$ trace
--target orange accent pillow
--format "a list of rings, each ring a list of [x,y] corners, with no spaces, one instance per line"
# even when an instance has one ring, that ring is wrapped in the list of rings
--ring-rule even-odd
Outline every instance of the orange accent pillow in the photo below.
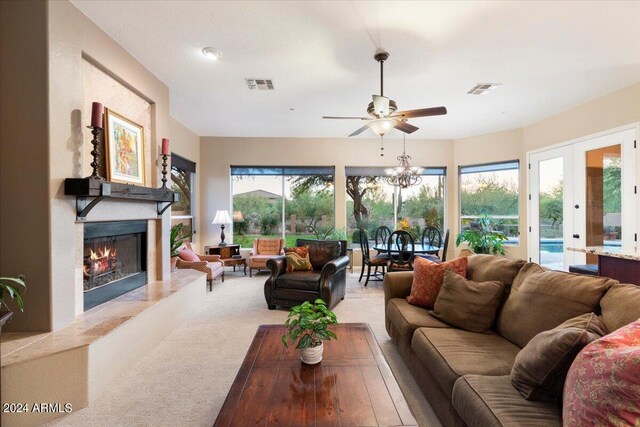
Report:
[[[453,260],[441,263],[436,263],[420,257],[416,257],[413,262],[414,270],[413,280],[410,295],[406,298],[410,304],[427,308],[432,310],[436,299],[443,284],[445,271],[449,270],[465,278],[468,260],[466,257],[457,258]]]
[[[288,273],[294,271],[312,271],[313,269],[312,265],[309,258],[309,246],[302,246],[300,247],[285,248],[286,262],[286,272]]]

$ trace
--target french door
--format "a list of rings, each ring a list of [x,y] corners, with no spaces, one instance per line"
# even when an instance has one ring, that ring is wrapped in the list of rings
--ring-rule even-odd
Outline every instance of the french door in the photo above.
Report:
[[[529,154],[529,212],[530,234],[528,252],[531,260],[552,269],[566,270],[570,264],[597,263],[596,256],[566,250],[569,247],[583,248],[587,246],[631,246],[635,245],[637,224],[636,173],[635,127],[578,141],[560,147]]]

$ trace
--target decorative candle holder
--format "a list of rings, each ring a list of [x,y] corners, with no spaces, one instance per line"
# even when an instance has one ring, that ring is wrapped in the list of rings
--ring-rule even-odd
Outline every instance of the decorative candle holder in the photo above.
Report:
[[[162,156],[163,161],[162,164],[163,167],[162,172],[162,177],[161,182],[162,180],[162,187],[160,188],[167,189],[166,185],[167,179],[166,177],[167,173],[167,163],[168,155],[164,154]]]
[[[100,154],[98,146],[99,142],[98,135],[102,132],[102,128],[94,126],[87,126],[91,131],[93,138],[91,142],[93,146],[91,153],[93,159],[91,163],[92,169],[92,174],[87,178],[94,179],[105,180],[105,178],[101,177],[98,172],[99,162],[99,158]]]

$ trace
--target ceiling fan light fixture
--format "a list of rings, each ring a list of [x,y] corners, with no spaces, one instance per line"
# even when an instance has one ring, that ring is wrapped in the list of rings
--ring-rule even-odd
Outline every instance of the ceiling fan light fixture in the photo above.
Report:
[[[371,122],[369,126],[371,130],[379,136],[383,136],[387,133],[394,128],[397,123],[397,119],[379,119]]]

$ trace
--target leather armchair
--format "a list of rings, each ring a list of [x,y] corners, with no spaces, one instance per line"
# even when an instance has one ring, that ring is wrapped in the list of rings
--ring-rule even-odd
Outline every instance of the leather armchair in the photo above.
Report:
[[[286,256],[278,256],[267,261],[267,266],[270,270],[270,276],[265,283],[264,288],[265,297],[269,310],[274,309],[278,306],[291,307],[306,301],[312,302],[318,298],[322,298],[330,309],[344,298],[346,290],[346,269],[349,264],[349,259],[346,253],[347,241],[325,241],[301,239],[297,239],[296,246],[309,246],[309,257],[314,271],[300,271],[286,272]]]

